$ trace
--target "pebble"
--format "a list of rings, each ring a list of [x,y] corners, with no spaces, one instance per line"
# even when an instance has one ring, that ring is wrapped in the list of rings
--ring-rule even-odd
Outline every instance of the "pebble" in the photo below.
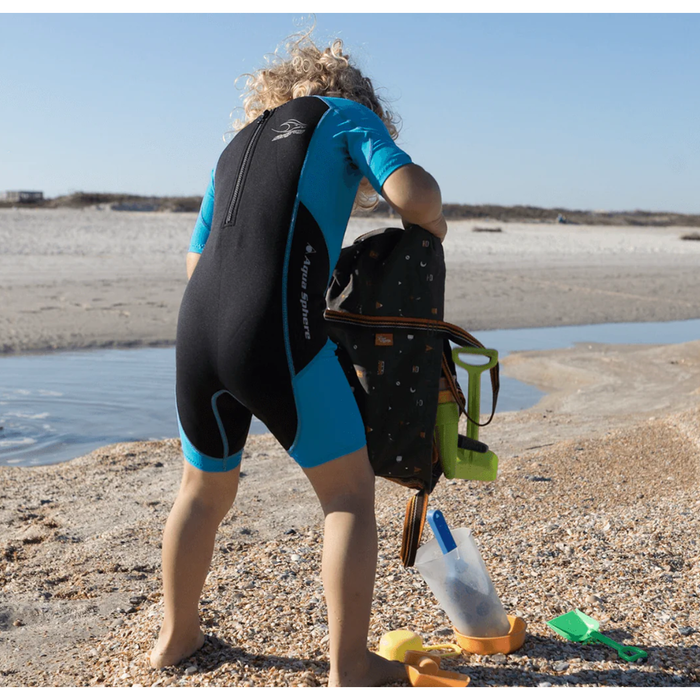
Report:
[[[569,663],[565,661],[556,662],[553,666],[554,671],[558,672],[562,672],[567,670],[569,667]]]
[[[689,636],[695,633],[696,631],[694,628],[690,627],[683,626],[678,628],[678,633],[683,636]]]
[[[185,670],[185,674],[187,675],[191,675],[197,673],[198,669],[199,668],[195,665],[191,665],[193,666],[188,666]]]
[[[493,663],[498,664],[505,664],[507,661],[506,655],[502,653],[496,653],[490,657]]]

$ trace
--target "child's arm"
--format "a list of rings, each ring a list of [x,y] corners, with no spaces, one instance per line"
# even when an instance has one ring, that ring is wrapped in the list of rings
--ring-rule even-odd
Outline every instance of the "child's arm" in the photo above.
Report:
[[[410,156],[397,146],[379,116],[363,105],[338,98],[324,98],[336,108],[345,120],[341,125],[345,131],[350,158],[378,193],[382,194],[387,201],[401,216],[406,223],[418,224],[441,239],[446,235],[447,228],[442,212],[442,201],[439,187],[435,179],[419,166],[412,163]]]
[[[447,232],[447,226],[442,211],[442,200],[439,187],[434,178],[421,167],[412,163],[403,166],[391,173],[384,183],[382,190],[382,195],[389,204],[401,217],[405,223],[416,224],[429,231],[442,240]]]
[[[186,258],[186,265],[187,279],[190,279],[199,260],[202,254],[192,252],[188,252]]]
[[[192,275],[207,242],[211,229],[211,225],[213,214],[215,189],[214,180],[214,169],[211,174],[210,182],[202,201],[199,213],[191,238],[189,250],[186,259],[186,266],[188,281]]]

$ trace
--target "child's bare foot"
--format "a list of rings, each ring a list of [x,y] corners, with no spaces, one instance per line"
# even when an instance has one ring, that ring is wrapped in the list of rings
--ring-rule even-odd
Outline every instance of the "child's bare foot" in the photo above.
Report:
[[[408,675],[404,664],[397,661],[390,661],[374,653],[368,651],[365,662],[354,671],[346,669],[341,673],[332,673],[329,682],[329,687],[371,687],[399,681],[408,681]]]
[[[155,669],[160,669],[167,666],[177,665],[176,664],[192,655],[202,647],[205,640],[205,635],[199,630],[196,638],[192,639],[175,640],[167,639],[161,634],[149,658],[151,666]]]

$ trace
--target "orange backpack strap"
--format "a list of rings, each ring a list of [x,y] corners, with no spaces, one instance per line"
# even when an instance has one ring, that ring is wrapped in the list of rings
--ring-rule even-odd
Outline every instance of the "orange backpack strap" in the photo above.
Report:
[[[401,560],[404,567],[410,567],[414,565],[416,553],[420,543],[425,522],[429,497],[427,491],[422,490],[412,496],[407,505],[404,523],[403,536],[401,550]]]

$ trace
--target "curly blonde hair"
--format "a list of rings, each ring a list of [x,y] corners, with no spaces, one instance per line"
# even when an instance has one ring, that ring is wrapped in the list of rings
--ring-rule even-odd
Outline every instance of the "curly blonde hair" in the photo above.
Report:
[[[253,121],[267,109],[273,109],[297,97],[317,95],[350,99],[367,107],[379,116],[393,139],[398,137],[398,117],[388,110],[378,97],[370,79],[366,77],[352,64],[349,56],[343,53],[343,41],[335,38],[326,49],[320,50],[311,38],[311,31],[287,38],[284,48],[289,57],[280,57],[278,48],[269,58],[267,66],[241,76],[247,78],[244,91],[242,95],[245,118],[233,121],[233,130],[238,131]],[[355,210],[372,211],[380,200],[367,179],[363,177],[355,202]]]

